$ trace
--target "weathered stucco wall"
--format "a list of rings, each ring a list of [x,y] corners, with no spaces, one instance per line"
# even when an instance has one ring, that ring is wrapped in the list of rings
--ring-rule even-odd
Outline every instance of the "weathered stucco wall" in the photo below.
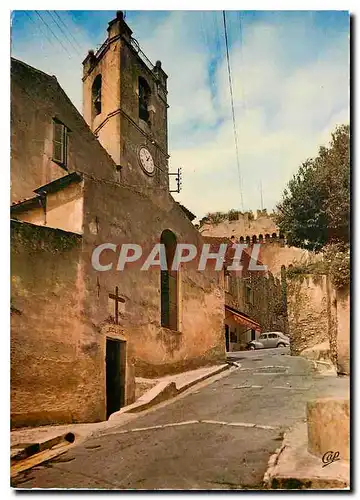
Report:
[[[15,216],[11,218],[25,222],[28,222],[33,224],[42,226],[46,225],[46,217],[44,208],[40,207],[35,207],[37,208],[32,208],[28,210],[15,215]]]
[[[300,275],[288,280],[287,286],[289,332],[291,340],[291,353],[296,355],[306,348],[312,347],[329,340],[329,310],[327,286],[327,280],[326,276]]]
[[[83,182],[73,183],[54,193],[49,193],[46,198],[46,226],[54,228],[59,228],[65,231],[70,231],[75,233],[82,234],[83,228]]]
[[[346,288],[337,292],[337,364],[338,372],[342,374],[350,374],[350,293],[349,288]]]
[[[75,234],[16,221],[11,221],[11,254],[12,281],[11,294],[11,414],[12,426],[41,425],[51,423],[90,422],[105,420],[105,336],[84,316],[84,304],[86,293],[84,285],[84,267],[82,263],[82,237]],[[129,398],[134,384],[133,373],[128,372]]]
[[[16,426],[31,422],[35,425],[54,421],[58,423],[75,421],[81,418],[81,414],[89,404],[94,404],[93,412],[96,416],[98,405],[88,392],[91,386],[84,388],[84,377],[87,371],[78,358],[79,346],[84,329],[81,317],[83,291],[81,285],[80,272],[81,238],[76,235],[19,222],[11,222],[12,279],[11,295],[12,303],[11,328],[11,406],[12,424]],[[84,399],[80,396],[79,387],[84,391]]]
[[[13,214],[12,218],[18,220],[31,223],[37,225],[58,229],[75,233],[82,234],[83,226],[83,182],[77,182],[69,185],[56,192],[47,193],[42,202],[42,208],[35,207],[26,211],[18,211]]]
[[[86,315],[93,324],[100,326],[113,321],[109,314],[109,293],[114,293],[116,285],[125,302],[121,310],[120,326],[132,353],[137,376],[154,376],[225,360],[225,346],[223,325],[224,315],[224,298],[221,286],[221,273],[212,270],[199,272],[196,261],[183,265],[179,273],[179,327],[177,332],[161,327],[160,308],[160,268],[151,268],[147,271],[141,271],[140,267],[154,245],[159,242],[163,231],[168,228],[175,234],[178,242],[191,243],[201,247],[202,238],[173,199],[163,192],[151,191],[147,193],[119,185],[86,180],[85,185],[85,199],[84,248],[87,255]],[[143,246],[143,257],[140,263],[129,264],[123,271],[117,271],[116,266],[119,254],[111,251],[104,252],[101,258],[102,264],[113,262],[113,270],[103,272],[94,270],[91,265],[91,253],[96,246],[105,242],[118,244],[133,243]]]

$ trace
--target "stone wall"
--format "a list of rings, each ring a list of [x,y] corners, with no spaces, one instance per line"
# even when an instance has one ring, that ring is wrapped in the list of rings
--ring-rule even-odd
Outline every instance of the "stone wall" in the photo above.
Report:
[[[302,353],[308,357],[315,359],[322,357],[330,360],[337,368],[338,373],[350,374],[350,296],[349,289],[336,290],[333,286],[329,277],[325,275],[297,275],[287,280],[287,289],[289,324],[291,343],[291,353],[297,355]]]
[[[298,275],[287,281],[288,318],[289,322],[289,332],[291,340],[291,353],[296,355],[305,349],[325,342],[329,340],[329,329],[327,279],[326,276]]]

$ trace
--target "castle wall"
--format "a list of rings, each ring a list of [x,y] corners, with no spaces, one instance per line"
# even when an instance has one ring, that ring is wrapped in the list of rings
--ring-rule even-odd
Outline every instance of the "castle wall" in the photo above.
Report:
[[[281,273],[281,265],[287,267],[295,261],[304,262],[311,258],[312,260],[316,257],[314,253],[300,248],[286,246],[285,238],[280,234],[279,230],[272,218],[267,215],[261,215],[260,212],[254,220],[249,220],[248,214],[238,214],[238,220],[226,220],[216,224],[204,223],[198,231],[204,236],[235,238],[235,241],[248,244],[257,243],[261,244],[259,259],[275,277],[280,277]]]
[[[259,258],[263,264],[267,266],[269,271],[279,278],[281,271],[281,267],[284,266],[287,268],[296,261],[299,262],[304,263],[310,259],[313,261],[316,256],[314,253],[300,248],[284,246],[282,242],[278,240],[273,241],[271,240],[262,244],[259,253]]]
[[[264,240],[266,235],[271,237],[274,233],[279,237],[279,230],[272,218],[268,216],[260,216],[253,220],[249,220],[248,214],[243,215],[239,214],[239,220],[225,220],[217,224],[204,223],[204,225],[200,228],[200,232],[205,236],[229,237],[234,236],[237,240],[241,237],[247,238],[247,236],[251,238],[255,235],[258,240],[259,235],[263,235]]]

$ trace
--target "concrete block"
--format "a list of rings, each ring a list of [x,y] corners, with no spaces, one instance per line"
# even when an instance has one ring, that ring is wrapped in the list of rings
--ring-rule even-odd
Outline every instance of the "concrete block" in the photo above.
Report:
[[[307,427],[305,423],[298,423],[286,433],[281,447],[270,458],[268,464],[268,468],[264,476],[264,487],[270,489],[295,490],[329,490],[334,489],[338,490],[349,489],[350,483],[350,469],[349,462],[342,459],[334,462],[325,467],[321,458],[309,453],[307,447],[308,443],[307,434]]]
[[[339,452],[340,459],[349,461],[349,452],[350,416],[349,399],[331,398],[323,398],[310,401],[308,401],[307,406],[308,451],[314,455],[323,457],[325,453],[331,451],[335,453]]]

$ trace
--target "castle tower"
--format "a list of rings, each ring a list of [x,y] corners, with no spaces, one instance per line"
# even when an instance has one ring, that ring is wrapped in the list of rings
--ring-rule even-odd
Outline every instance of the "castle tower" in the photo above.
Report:
[[[83,63],[83,115],[88,125],[118,166],[121,183],[138,186],[159,187],[168,188],[167,100],[167,76],[161,67],[160,60],[153,66],[142,52],[123,16],[122,12],[118,11],[115,19],[109,22],[107,39],[96,53],[90,50]]]

